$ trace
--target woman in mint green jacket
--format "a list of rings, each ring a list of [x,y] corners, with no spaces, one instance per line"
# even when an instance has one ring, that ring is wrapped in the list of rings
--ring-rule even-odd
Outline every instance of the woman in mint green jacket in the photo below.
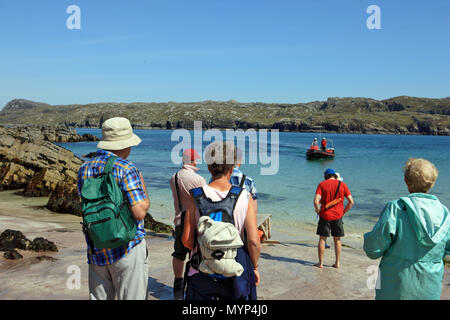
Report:
[[[410,194],[397,200],[388,202],[372,231],[364,235],[364,250],[369,258],[376,259],[382,257],[379,267],[379,277],[376,290],[376,299],[440,299],[444,269],[443,259],[446,254],[450,254],[450,217],[448,209],[433,195],[427,194],[434,184],[438,175],[438,171],[432,163],[423,159],[408,159],[405,168],[405,180]]]

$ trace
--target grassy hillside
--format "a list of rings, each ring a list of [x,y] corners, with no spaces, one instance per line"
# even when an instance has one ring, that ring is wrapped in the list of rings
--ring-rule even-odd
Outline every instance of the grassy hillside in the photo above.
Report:
[[[63,124],[79,127],[99,127],[104,120],[114,116],[122,116],[128,118],[135,127],[172,129],[173,128],[192,128],[194,119],[202,121],[204,128],[277,128],[283,131],[315,131],[320,126],[329,132],[390,133],[450,135],[450,98],[436,99],[409,97],[402,96],[383,100],[377,100],[365,98],[330,98],[326,101],[293,104],[241,103],[232,100],[224,102],[216,101],[207,101],[191,103],[168,102],[164,103],[98,103],[82,105],[51,105],[20,99],[11,100],[0,113],[0,124]]]

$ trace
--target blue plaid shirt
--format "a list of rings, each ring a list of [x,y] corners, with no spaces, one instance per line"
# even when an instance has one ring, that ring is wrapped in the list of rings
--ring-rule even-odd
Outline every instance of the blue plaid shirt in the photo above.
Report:
[[[133,206],[139,202],[146,199],[145,193],[139,172],[132,162],[118,157],[113,164],[112,173],[119,186],[127,195],[130,205]],[[88,237],[86,236],[88,264],[94,264],[100,266],[112,264],[128,254],[132,248],[139,244],[145,238],[144,221],[137,222],[137,232],[135,238],[127,244],[113,249],[97,248],[94,247],[94,254],[91,253]],[[109,158],[114,155],[111,151],[99,150],[96,157],[83,163],[78,173],[78,191],[81,195],[81,191],[84,179],[91,178],[96,174],[103,172],[106,164]]]
[[[246,176],[244,184],[245,189],[251,194],[253,199],[256,200],[258,199],[257,191],[256,188],[255,183],[253,179],[247,176]],[[243,176],[243,174],[238,167],[234,167],[232,174],[230,178],[230,183],[233,185],[237,185],[239,186],[242,180]]]

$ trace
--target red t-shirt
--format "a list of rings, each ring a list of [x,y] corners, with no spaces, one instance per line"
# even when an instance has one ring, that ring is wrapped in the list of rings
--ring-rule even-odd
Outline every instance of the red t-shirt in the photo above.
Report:
[[[336,220],[340,219],[343,215],[344,208],[343,201],[332,207],[327,210],[325,208],[326,204],[330,202],[335,199],[334,196],[338,187],[339,181],[335,179],[327,179],[319,184],[315,193],[321,195],[321,210],[319,214],[323,219],[330,221]],[[341,198],[343,199],[351,194],[347,186],[343,181],[341,184],[336,198]]]

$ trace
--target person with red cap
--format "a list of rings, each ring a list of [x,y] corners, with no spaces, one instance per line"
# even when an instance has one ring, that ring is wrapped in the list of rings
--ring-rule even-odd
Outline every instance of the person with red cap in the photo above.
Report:
[[[174,245],[174,252],[172,253],[173,261],[173,271],[175,277],[173,291],[175,300],[183,300],[184,296],[184,284],[183,279],[184,263],[188,250],[183,246],[181,238],[183,233],[184,215],[186,209],[189,203],[191,189],[206,185],[206,180],[195,172],[199,169],[197,166],[197,160],[201,158],[195,149],[185,149],[182,156],[183,165],[181,169],[170,178],[170,185],[174,201],[175,216],[174,221],[175,229],[174,236],[175,240]]]

